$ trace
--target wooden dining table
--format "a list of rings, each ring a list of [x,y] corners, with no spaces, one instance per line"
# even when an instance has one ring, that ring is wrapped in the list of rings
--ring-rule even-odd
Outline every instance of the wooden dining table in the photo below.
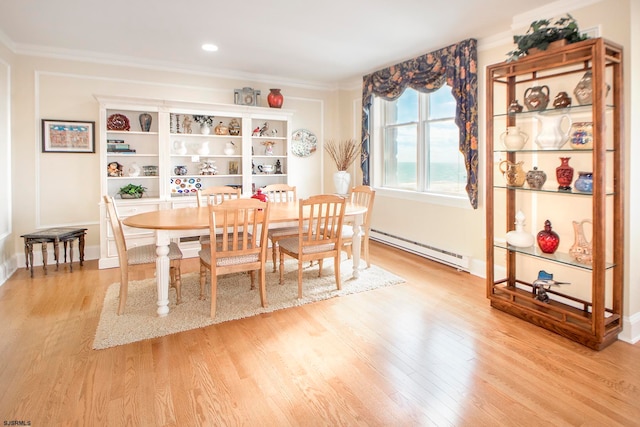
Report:
[[[178,238],[202,234],[202,229],[209,229],[209,212],[208,207],[194,207],[166,209],[142,213],[125,218],[122,223],[129,227],[155,230],[156,248],[157,310],[158,317],[166,316],[169,312],[169,273],[170,261],[168,257],[170,240]],[[345,212],[345,218],[352,218],[350,223],[354,228],[352,249],[353,277],[357,278],[359,274],[360,251],[361,243],[361,227],[367,207],[347,202]],[[296,200],[292,202],[271,204],[269,212],[269,227],[274,228],[285,225],[285,223],[299,223],[299,204]]]

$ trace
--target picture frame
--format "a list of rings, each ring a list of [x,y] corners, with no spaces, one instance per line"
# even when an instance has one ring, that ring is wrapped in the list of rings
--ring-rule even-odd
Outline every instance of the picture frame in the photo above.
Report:
[[[228,166],[228,174],[231,175],[238,175],[239,173],[239,162],[237,161],[229,161]]]
[[[73,153],[95,153],[95,121],[56,120],[48,119],[42,119],[42,152]]]

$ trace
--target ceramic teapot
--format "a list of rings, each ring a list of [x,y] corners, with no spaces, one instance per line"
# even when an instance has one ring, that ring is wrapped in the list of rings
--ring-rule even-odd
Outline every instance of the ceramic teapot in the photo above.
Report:
[[[522,149],[528,140],[528,135],[520,130],[518,126],[508,126],[506,131],[501,134],[500,138],[503,144],[507,150],[517,150]]]
[[[540,130],[535,139],[536,144],[542,149],[559,149],[568,141],[572,123],[571,117],[566,114],[559,115],[555,114],[549,115],[541,115],[539,114],[534,116],[538,121],[540,126]],[[566,130],[562,130],[563,119],[567,122]]]
[[[550,93],[549,88],[546,84],[542,86],[535,86],[527,88],[524,93],[524,103],[529,111],[538,111],[546,109],[549,102],[549,95]]]
[[[269,164],[265,164],[263,165],[257,165],[257,167],[260,172],[269,174],[273,172],[274,168],[274,166]]]
[[[503,174],[505,181],[508,186],[519,187],[523,187],[526,177],[524,170],[522,169],[523,161],[517,163],[513,163],[507,160],[503,160],[499,165],[499,169]]]

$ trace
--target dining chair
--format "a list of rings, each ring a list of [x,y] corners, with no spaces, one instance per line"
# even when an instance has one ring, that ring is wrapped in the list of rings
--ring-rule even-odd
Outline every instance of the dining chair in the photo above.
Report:
[[[304,261],[318,260],[320,277],[322,273],[323,259],[332,257],[334,261],[334,270],[337,289],[341,289],[340,272],[340,259],[342,243],[342,227],[347,199],[336,195],[317,195],[299,201],[299,215],[298,236],[279,240],[280,262],[279,266],[280,274],[280,284],[284,284],[284,259],[285,254],[298,260],[298,298],[302,298],[302,269]]]
[[[367,207],[367,210],[363,217],[361,228],[361,242],[363,250],[363,254],[368,268],[370,267],[369,248],[370,223],[375,195],[375,191],[369,186],[362,185],[351,188],[350,201],[353,204]],[[342,232],[342,244],[348,255],[348,258],[351,258],[353,239],[353,233],[352,220],[351,223],[345,223]]]
[[[285,184],[271,184],[262,188],[262,193],[266,195],[270,203],[285,203],[298,200],[297,199],[296,187]],[[278,243],[281,239],[298,236],[298,226],[293,226],[289,227],[271,228],[268,233],[268,237],[271,242],[272,250],[273,272],[275,273],[277,269],[277,263]]]
[[[155,264],[157,256],[155,244],[144,245],[127,248],[122,225],[118,216],[113,198],[111,196],[105,195],[103,199],[107,208],[110,223],[112,228],[118,254],[121,277],[120,280],[118,315],[123,314],[127,299],[129,279],[129,266],[147,264]],[[171,242],[169,246],[169,251],[168,256],[170,260],[170,286],[176,288],[177,300],[177,304],[181,304],[181,276],[180,263],[183,255],[177,243]]]
[[[208,245],[199,252],[200,262],[200,298],[205,299],[206,271],[210,270],[211,282],[211,305],[210,314],[211,318],[215,318],[216,309],[217,277],[224,274],[248,271],[250,273],[251,289],[255,289],[255,271],[260,272],[259,289],[262,308],[267,306],[265,267],[268,240],[267,235],[269,215],[269,203],[263,202],[256,199],[234,199],[225,201],[218,205],[209,205],[209,232],[211,241],[217,238],[215,245]]]
[[[239,187],[223,186],[213,186],[202,189],[196,193],[197,195],[197,203],[198,207],[201,207],[209,205],[216,205],[221,203],[226,200],[237,199],[241,198],[241,190]],[[209,234],[200,236],[199,241],[202,246],[210,245]]]
[[[198,207],[209,205],[216,205],[221,203],[226,200],[235,199],[239,199],[241,196],[241,187],[221,186],[213,186],[211,187],[204,188],[197,192],[197,203]]]

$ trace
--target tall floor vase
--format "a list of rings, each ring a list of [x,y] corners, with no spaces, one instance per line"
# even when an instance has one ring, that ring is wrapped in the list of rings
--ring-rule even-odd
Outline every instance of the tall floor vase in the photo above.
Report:
[[[345,171],[336,171],[333,176],[335,189],[337,194],[342,195],[347,195],[349,191],[350,183],[351,178],[349,173]]]

